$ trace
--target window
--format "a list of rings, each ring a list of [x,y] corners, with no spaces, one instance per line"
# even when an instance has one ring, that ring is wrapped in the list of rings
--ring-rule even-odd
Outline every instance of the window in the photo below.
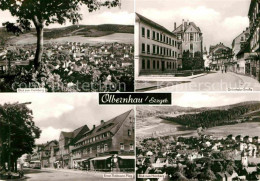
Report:
[[[147,29],[147,38],[150,39],[150,31],[151,30]]]
[[[130,150],[133,151],[134,149],[134,148],[133,144],[130,144]]]
[[[193,44],[191,42],[190,46],[190,50],[193,50]]]
[[[244,41],[244,37],[242,35],[241,40],[242,41]]]
[[[151,39],[155,40],[156,36],[156,34],[154,30],[153,33],[153,38]]]
[[[160,48],[161,47],[157,46],[157,54],[160,54]]]
[[[159,61],[157,61],[157,69],[159,69]]]
[[[158,32],[157,35],[157,41],[159,41],[160,36]]]
[[[156,63],[154,59],[153,62],[153,69],[156,69]]]
[[[145,53],[145,45],[146,44],[142,43],[142,53]]]
[[[193,41],[194,40],[194,36],[192,32],[190,35],[190,41]]]
[[[161,47],[160,50],[160,54],[163,55],[163,47]]]
[[[88,152],[92,153],[92,147],[90,147],[90,151]]]
[[[147,69],[150,69],[150,60],[147,60]]]
[[[97,152],[100,152],[100,146],[97,146]]]
[[[108,151],[108,145],[106,143],[104,146],[104,151]]]
[[[120,143],[120,150],[124,150],[124,144],[122,143]]]
[[[171,44],[171,38],[169,38],[169,44]]]
[[[151,45],[147,44],[147,53],[150,54],[150,46]]]
[[[164,35],[160,34],[160,41],[163,41],[163,36]]]
[[[176,41],[172,40],[172,45],[175,46],[175,42]]]
[[[132,134],[130,129],[128,129],[128,136],[132,136],[130,135]]]
[[[156,45],[153,45],[153,54],[156,54]]]
[[[146,28],[142,27],[142,37],[145,37],[145,29]]]
[[[142,59],[142,69],[145,69],[145,59]]]
[[[166,39],[166,43],[168,44],[169,40],[168,36]]]

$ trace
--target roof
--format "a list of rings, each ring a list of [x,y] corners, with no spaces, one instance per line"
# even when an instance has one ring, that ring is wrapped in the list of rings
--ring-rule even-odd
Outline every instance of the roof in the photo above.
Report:
[[[231,50],[232,49],[226,46],[222,43],[220,42],[219,44],[215,45],[212,46],[211,44],[210,49],[210,53],[214,51],[219,48],[222,48],[227,50]]]
[[[156,161],[159,159],[160,163],[161,163],[165,162],[167,158],[160,157],[162,158],[157,158]]]
[[[147,18],[143,16],[138,13],[136,13],[136,16],[142,21],[161,30],[162,31],[163,31],[175,37],[177,36],[163,26]]]
[[[196,26],[197,25],[193,22],[189,22],[189,24],[185,23],[184,22],[184,27],[182,24],[178,26],[174,31],[173,29],[173,33],[180,33],[181,32],[182,33],[186,31],[190,26],[192,26],[199,32],[201,32],[200,28]]]
[[[66,132],[62,131],[61,133],[64,137],[65,138],[73,139],[73,141],[77,141],[83,133],[83,132],[88,131],[89,131],[89,129],[87,125],[84,125],[80,127],[71,132]]]
[[[93,128],[93,129],[87,131],[82,135],[87,135],[76,142],[77,143],[78,143],[88,139],[94,137],[103,133],[109,132],[113,134],[111,135],[115,135],[116,133],[120,128],[123,123],[129,115],[133,110],[130,110],[126,112],[101,124],[98,126]]]

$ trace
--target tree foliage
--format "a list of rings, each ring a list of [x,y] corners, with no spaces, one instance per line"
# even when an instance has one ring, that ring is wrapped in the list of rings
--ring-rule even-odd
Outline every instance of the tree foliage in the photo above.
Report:
[[[97,10],[104,6],[109,8],[119,6],[119,0],[58,0],[0,0],[0,10],[7,10],[14,16],[18,18],[16,24],[7,22],[2,25],[6,26],[7,31],[10,31],[17,35],[27,30],[30,30],[31,24],[32,23],[34,24],[37,34],[37,45],[34,62],[34,67],[37,71],[40,65],[43,52],[43,30],[44,26],[48,26],[53,23],[64,24],[67,20],[73,24],[78,23],[82,19],[82,15],[80,12],[80,8],[86,6],[89,12]]]
[[[175,122],[179,124],[184,125],[190,128],[206,127],[207,128],[217,126],[232,124],[237,123],[236,119],[238,119],[243,115],[251,111],[259,110],[260,108],[260,104],[258,103],[254,103],[254,104],[239,106],[234,107],[227,109],[222,110],[220,109],[203,111],[203,112],[192,114],[186,114],[175,117],[160,116],[163,120],[164,119]]]
[[[0,105],[0,142],[2,142],[1,162],[0,165],[4,165],[5,162],[8,162],[8,155],[11,154],[11,160],[10,165],[14,165],[17,159],[26,153],[32,153],[33,149],[35,145],[35,139],[39,138],[41,132],[39,128],[35,124],[33,120],[33,114],[31,110],[24,104],[15,103],[13,104],[8,104]],[[10,140],[9,138],[10,135]]]

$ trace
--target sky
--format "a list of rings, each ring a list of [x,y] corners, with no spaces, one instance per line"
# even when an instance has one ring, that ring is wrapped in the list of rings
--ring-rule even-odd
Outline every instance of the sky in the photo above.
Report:
[[[98,105],[98,93],[57,93],[29,94],[25,93],[22,95],[18,93],[4,93],[0,95],[0,104],[9,103],[13,103],[17,102],[21,103],[28,102],[32,102],[28,106],[33,112],[34,122],[42,131],[40,139],[36,140],[36,144],[44,143],[56,139],[58,140],[61,131],[72,131],[86,124],[90,129],[95,125],[98,126],[101,120],[107,121],[133,108],[133,106],[110,106]]]
[[[94,12],[89,13],[86,6],[82,6],[80,11],[83,16],[83,20],[78,23],[81,24],[88,25],[109,24],[116,24],[133,25],[134,23],[134,1],[132,0],[121,0],[121,7],[116,7],[108,9],[109,8],[103,7],[101,9]],[[1,28],[3,22],[9,21],[12,22],[16,22],[16,18],[11,16],[10,12],[8,11],[1,11],[0,9],[0,26]],[[49,28],[54,28],[68,26],[72,24],[68,22],[65,25],[53,24],[48,27]]]
[[[256,93],[242,93],[238,92],[234,93],[231,92],[227,93],[206,93],[194,92],[191,92],[187,93],[175,93],[172,95],[173,105],[184,107],[192,107],[196,108],[205,107],[215,107],[228,105],[249,101],[260,101],[260,93],[254,92]]]
[[[162,1],[154,0],[136,0],[136,12],[137,12],[154,21],[162,25],[171,31],[174,29],[174,22],[176,22],[178,27],[182,23],[182,19],[192,21],[202,30],[204,42],[203,43],[207,48],[207,50],[210,45],[214,45],[221,42],[227,46],[231,47],[232,40],[246,29],[249,25],[249,21],[247,16],[251,0],[160,0]]]

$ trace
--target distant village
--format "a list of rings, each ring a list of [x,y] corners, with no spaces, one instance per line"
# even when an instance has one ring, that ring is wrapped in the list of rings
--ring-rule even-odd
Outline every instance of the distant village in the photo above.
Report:
[[[45,63],[48,69],[57,76],[57,79],[61,79],[67,89],[72,88],[79,82],[83,83],[88,81],[95,84],[88,89],[90,90],[77,90],[80,91],[102,91],[106,91],[106,85],[110,85],[113,92],[114,91],[133,91],[133,74],[134,70],[133,66],[134,58],[134,48],[132,44],[116,43],[101,43],[94,45],[72,42],[68,42],[63,44],[59,43],[49,43],[45,45],[43,57],[42,59]],[[8,46],[5,48],[0,48],[0,73],[2,76],[7,74],[8,75],[17,73],[18,69],[25,69],[33,63],[35,52],[33,51],[36,45],[19,45],[17,46]],[[126,85],[122,88],[117,85],[123,82]],[[97,86],[99,81],[103,87]]]
[[[226,137],[218,138],[214,137],[211,135],[205,135],[203,134],[198,137],[185,137],[179,136],[177,137],[171,136],[155,138],[149,138],[142,140],[137,143],[137,159],[136,163],[137,169],[137,174],[159,174],[163,175],[163,177],[157,178],[152,178],[149,180],[221,180],[225,181],[232,180],[260,180],[260,138],[257,136],[253,137],[237,135],[230,135]],[[138,180],[144,180],[139,178],[137,176]]]

